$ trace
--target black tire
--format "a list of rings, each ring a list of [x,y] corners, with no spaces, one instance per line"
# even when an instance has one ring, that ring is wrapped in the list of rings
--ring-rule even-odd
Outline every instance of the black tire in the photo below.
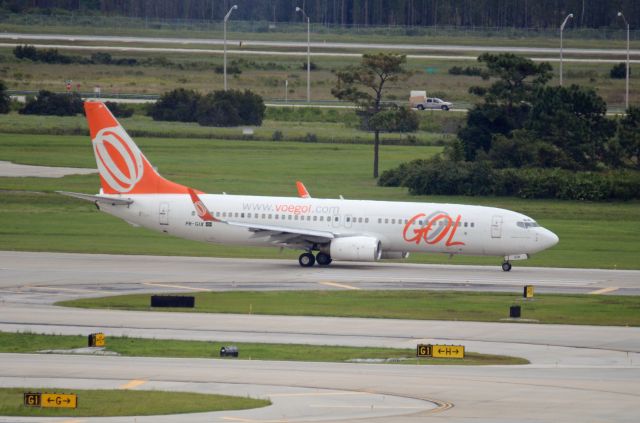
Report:
[[[503,271],[508,272],[510,271],[512,267],[511,263],[507,262],[503,262],[505,263],[502,263],[502,269]]]
[[[449,107],[445,105],[440,108],[444,111],[449,111]]]
[[[419,110],[423,110],[425,109],[424,105],[418,105],[417,108]]]
[[[316,256],[316,261],[318,265],[322,266],[326,266],[330,264],[331,264],[332,260],[329,254],[323,253],[324,252],[319,252]]]
[[[299,262],[300,266],[305,267],[312,267],[315,263],[315,257],[310,253],[304,253],[299,256]]]

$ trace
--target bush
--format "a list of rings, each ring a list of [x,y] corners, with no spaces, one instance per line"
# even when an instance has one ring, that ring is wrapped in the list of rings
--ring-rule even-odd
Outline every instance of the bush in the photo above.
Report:
[[[157,102],[150,107],[148,113],[154,120],[169,121],[195,122],[198,108],[198,104],[202,96],[198,93],[192,90],[187,90],[179,88],[174,90],[164,93]]]
[[[284,136],[282,131],[278,130],[277,130],[273,132],[272,136],[272,140],[275,141],[279,141],[283,140]]]
[[[312,143],[316,143],[318,141],[317,136],[315,133],[308,133],[305,135],[304,142]]]
[[[134,113],[133,108],[120,104],[120,103],[108,101],[104,103],[114,116],[120,118],[126,118],[131,117]]]
[[[626,77],[626,64],[625,62],[621,62],[618,64],[614,65],[610,71],[610,78],[615,79],[625,79]],[[631,68],[630,70],[630,75],[631,73]]]
[[[575,172],[559,169],[532,168],[526,169],[492,169],[486,161],[468,162],[455,162],[438,158],[428,160],[418,160],[402,164],[396,168],[383,172],[377,184],[383,186],[407,186],[410,193],[416,195],[464,195],[469,196],[480,195],[513,196],[523,198],[602,201],[613,200],[627,200],[640,198],[640,172],[620,171],[604,173],[592,172]]]
[[[463,68],[459,66],[454,66],[448,70],[448,73],[452,75],[480,76],[484,79],[489,79],[489,75],[487,71],[477,67],[467,67]]]
[[[317,70],[318,68],[318,67],[314,62],[310,62],[310,70],[313,71]],[[302,70],[306,71],[307,69],[307,62],[303,62],[302,65]]]
[[[210,126],[218,126],[261,125],[266,109],[262,97],[247,90],[243,92],[235,90],[217,91],[207,95],[199,100],[197,107],[196,119],[201,125]]]
[[[33,46],[25,45],[23,46],[16,46],[13,51],[15,57],[19,59],[24,59],[49,63],[68,64],[74,62],[74,57],[60,54],[57,49],[48,49],[38,50]]]
[[[41,90],[38,94],[36,98],[29,99],[23,108],[18,112],[21,114],[48,115],[66,116],[84,113],[83,108],[83,101],[77,93],[69,94],[58,94],[45,90]]]
[[[7,93],[6,92],[6,87],[7,89],[5,82],[0,80],[0,114],[6,114],[10,112],[11,108],[11,100]]]

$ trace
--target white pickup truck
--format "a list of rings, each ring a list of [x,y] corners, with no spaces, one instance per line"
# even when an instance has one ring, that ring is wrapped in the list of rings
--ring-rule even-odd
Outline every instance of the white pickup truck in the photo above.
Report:
[[[451,102],[447,102],[435,97],[427,97],[426,91],[411,91],[409,103],[411,108],[416,108],[420,110],[430,109],[434,109],[448,111],[454,106]]]

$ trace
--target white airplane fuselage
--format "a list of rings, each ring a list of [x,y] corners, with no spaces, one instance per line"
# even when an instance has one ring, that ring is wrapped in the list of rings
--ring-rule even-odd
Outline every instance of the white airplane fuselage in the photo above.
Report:
[[[383,253],[396,252],[415,252],[497,256],[531,255],[554,245],[558,242],[557,236],[545,228],[529,225],[533,220],[522,214],[504,209],[470,205],[306,198],[200,194],[200,198],[208,209],[219,219],[241,223],[333,232],[337,237],[365,236],[378,239]],[[101,210],[134,224],[182,238],[213,243],[262,246],[278,246],[278,238],[272,235],[253,232],[242,226],[234,226],[219,222],[204,222],[199,218],[188,196],[172,194],[140,194],[126,196],[134,201],[130,206],[100,204]]]

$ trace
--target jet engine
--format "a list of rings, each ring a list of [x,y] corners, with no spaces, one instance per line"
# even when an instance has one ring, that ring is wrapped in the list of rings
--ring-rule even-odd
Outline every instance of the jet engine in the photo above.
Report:
[[[347,261],[363,261],[370,262],[379,260],[382,254],[380,241],[376,238],[363,236],[355,236],[351,237],[337,238],[331,241],[330,248],[330,255],[332,259]]]

